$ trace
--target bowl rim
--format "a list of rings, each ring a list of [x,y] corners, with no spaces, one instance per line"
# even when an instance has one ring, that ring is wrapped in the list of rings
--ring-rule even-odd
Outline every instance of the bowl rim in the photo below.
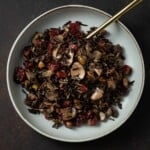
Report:
[[[48,134],[43,132],[27,120],[21,113],[17,107],[13,99],[12,93],[11,92],[11,88],[9,76],[9,72],[11,57],[15,47],[17,43],[20,38],[28,28],[38,21],[38,20],[47,15],[58,10],[68,8],[82,8],[95,11],[104,15],[108,17],[110,17],[112,16],[108,13],[100,9],[90,6],[84,5],[72,4],[70,5],[63,5],[49,10],[45,12],[38,16],[27,24],[18,35],[13,44],[10,50],[7,61],[6,73],[6,77],[7,87],[10,99],[13,105],[13,106],[20,117],[26,124],[40,134],[52,139],[64,142],[75,142],[73,143],[81,142],[85,142],[95,140],[99,138],[101,138],[113,132],[117,129],[124,123],[127,121],[132,114],[140,100],[143,92],[145,81],[145,69],[143,57],[142,52],[135,38],[131,32],[129,30],[122,22],[118,21],[117,21],[122,28],[127,32],[135,44],[137,48],[141,60],[142,68],[142,74],[143,74],[142,78],[142,82],[139,94],[138,95],[136,102],[134,106],[129,112],[126,118],[121,121],[116,127],[109,130],[102,135],[99,136],[82,139],[75,140],[71,139],[65,139],[57,137],[54,137]]]

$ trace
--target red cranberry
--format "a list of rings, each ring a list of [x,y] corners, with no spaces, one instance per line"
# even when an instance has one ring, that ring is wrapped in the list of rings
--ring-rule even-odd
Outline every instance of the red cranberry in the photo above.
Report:
[[[60,64],[53,62],[54,63],[49,63],[48,68],[51,70],[55,71],[59,69],[60,68]]]
[[[71,34],[75,34],[74,35],[78,32],[79,32],[80,28],[80,23],[78,22],[73,22],[75,23],[70,23],[69,30],[71,33]]]
[[[63,70],[62,71],[58,71],[56,74],[57,78],[66,78],[67,77],[67,73]]]
[[[123,73],[126,75],[130,75],[132,72],[132,70],[130,66],[126,65],[124,65],[122,69],[123,69]]]
[[[25,81],[26,77],[26,74],[24,69],[20,67],[18,67],[17,69],[16,67],[15,75],[15,79],[17,82],[21,82]]]
[[[60,30],[57,28],[51,28],[49,32],[50,38],[52,38],[60,33]]]

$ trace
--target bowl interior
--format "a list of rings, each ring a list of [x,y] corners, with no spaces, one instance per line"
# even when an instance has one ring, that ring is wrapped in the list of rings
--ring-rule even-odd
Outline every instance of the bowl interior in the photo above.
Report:
[[[52,122],[45,119],[43,115],[33,115],[27,111],[24,101],[25,96],[22,91],[22,88],[13,81],[14,68],[19,65],[22,61],[22,48],[30,42],[31,38],[36,31],[43,31],[48,28],[61,26],[69,20],[74,21],[80,21],[89,26],[83,28],[86,32],[90,27],[94,26],[98,26],[110,17],[110,16],[102,11],[86,6],[71,5],[69,6],[65,6],[54,9],[47,12],[43,14],[37,18],[28,25],[25,28],[19,35],[13,45],[8,59],[7,70],[7,83],[10,96],[13,104],[16,110],[22,119],[31,127],[40,133],[48,137],[59,140],[63,141],[76,142],[86,141],[98,138],[103,136],[111,132],[117,128],[127,120],[132,113],[136,106],[140,98],[143,89],[144,81],[144,67],[142,55],[139,47],[133,36],[123,24],[119,22],[111,24],[106,30],[111,34],[107,37],[115,44],[120,44],[124,49],[126,58],[125,63],[129,64],[134,70],[130,80],[135,80],[135,82],[128,96],[124,97],[123,102],[123,106],[122,110],[119,110],[119,117],[115,119],[115,121],[110,120],[99,125],[95,127],[83,126],[79,128],[73,129],[68,129],[64,127],[57,129],[51,128]]]

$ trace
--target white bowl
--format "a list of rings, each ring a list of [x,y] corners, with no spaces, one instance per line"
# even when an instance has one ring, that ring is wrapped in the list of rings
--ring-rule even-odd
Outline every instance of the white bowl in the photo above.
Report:
[[[107,29],[108,32],[110,32],[110,36],[108,38],[115,44],[119,44],[125,49],[126,63],[130,65],[134,70],[130,80],[135,80],[135,82],[128,96],[124,97],[123,103],[122,104],[123,108],[119,112],[119,117],[115,119],[115,121],[110,120],[99,125],[94,127],[88,126],[84,126],[74,129],[69,129],[65,127],[62,127],[58,129],[51,128],[52,122],[45,119],[43,115],[34,115],[28,112],[24,103],[25,96],[22,91],[22,88],[13,81],[13,75],[15,67],[21,64],[22,60],[21,51],[23,47],[29,43],[32,36],[36,31],[44,31],[46,28],[57,27],[61,26],[65,23],[70,20],[75,21],[80,21],[89,26],[82,28],[86,30],[93,26],[98,26],[110,17],[110,15],[100,10],[91,7],[79,5],[68,5],[66,6],[62,6],[48,11],[44,13],[35,19],[26,26],[21,32],[18,36],[14,43],[12,47],[8,58],[7,67],[7,84],[10,97],[13,105],[20,117],[32,128],[41,134],[47,137],[58,140],[62,141],[71,142],[80,142],[92,140],[102,137],[110,133],[119,127],[128,119],[135,109],[140,99],[143,90],[145,74],[143,59],[139,46],[135,39],[131,33],[121,22],[117,22],[110,25]]]

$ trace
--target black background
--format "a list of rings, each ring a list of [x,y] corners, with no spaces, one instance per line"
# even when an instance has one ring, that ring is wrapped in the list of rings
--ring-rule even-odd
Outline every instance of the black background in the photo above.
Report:
[[[42,13],[52,8],[63,5],[70,4],[82,4],[92,6],[103,10],[111,14],[113,14],[119,10],[126,5],[130,1],[124,0],[1,0],[0,3],[0,150],[43,150],[47,149],[56,150],[84,150],[98,149],[105,150],[150,150],[150,101],[149,97],[150,81],[150,60],[149,56],[150,46],[150,28],[150,1],[146,0],[133,10],[120,19],[131,31],[137,40],[141,48],[143,54],[145,65],[146,75],[146,79],[144,91],[142,97],[138,106],[132,115],[127,122],[114,132],[104,137],[94,141],[83,143],[66,143],[53,140],[45,137],[39,134],[34,131],[23,122],[19,117],[15,111],[11,103],[10,99],[8,95],[6,83],[6,64],[9,52],[12,45],[15,39],[21,30],[33,19]]]

